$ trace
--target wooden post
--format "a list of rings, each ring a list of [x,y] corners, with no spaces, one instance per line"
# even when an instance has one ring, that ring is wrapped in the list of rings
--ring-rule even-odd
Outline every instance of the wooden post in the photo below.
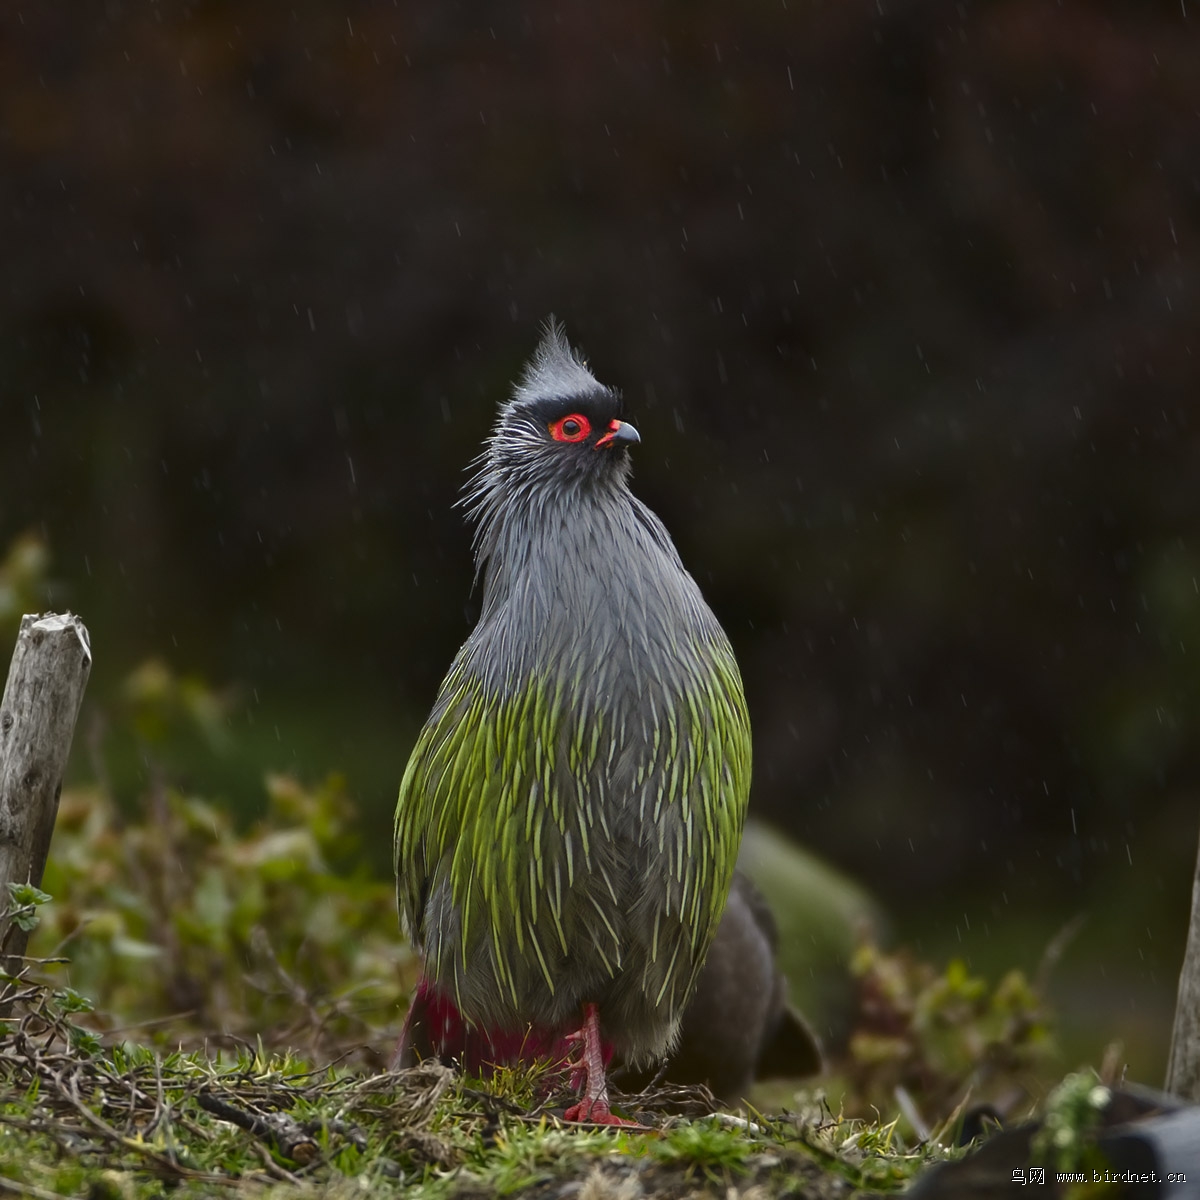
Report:
[[[24,953],[29,935],[4,915],[9,907],[9,883],[29,883],[40,886],[56,818],[61,787],[75,725],[92,663],[88,630],[73,614],[24,615],[0,706],[0,952],[10,973],[19,965],[14,960]]]
[[[1200,855],[1198,858],[1193,887],[1188,936],[1180,976],[1165,1086],[1166,1091],[1192,1102],[1200,1102]]]

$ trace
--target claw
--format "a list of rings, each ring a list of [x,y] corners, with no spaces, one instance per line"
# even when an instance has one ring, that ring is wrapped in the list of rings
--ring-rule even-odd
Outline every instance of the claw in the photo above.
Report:
[[[645,1128],[637,1122],[625,1119],[612,1113],[607,1102],[600,1100],[589,1100],[585,1098],[578,1103],[568,1108],[564,1114],[564,1121],[633,1128]]]

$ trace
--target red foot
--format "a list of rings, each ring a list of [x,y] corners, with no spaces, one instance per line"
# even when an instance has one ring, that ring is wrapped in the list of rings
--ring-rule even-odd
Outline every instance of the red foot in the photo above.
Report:
[[[641,1128],[637,1122],[624,1119],[611,1112],[606,1101],[598,1100],[588,1101],[586,1098],[568,1108],[564,1114],[564,1120],[571,1122],[584,1122],[596,1124],[637,1128]]]
[[[569,1107],[563,1116],[566,1121],[639,1128],[636,1122],[629,1121],[612,1114],[609,1105],[606,1082],[603,1044],[601,1040],[598,1009],[594,1003],[586,1003],[584,1007],[584,1019],[582,1028],[567,1037],[574,1042],[582,1042],[581,1052],[578,1060],[567,1064],[572,1073],[572,1086],[583,1091],[579,1102]]]

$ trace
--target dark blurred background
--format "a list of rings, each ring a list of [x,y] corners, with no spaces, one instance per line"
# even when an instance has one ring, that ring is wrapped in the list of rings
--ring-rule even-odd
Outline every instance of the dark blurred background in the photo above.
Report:
[[[453,504],[495,409],[554,311],[603,381],[620,386],[640,432],[635,487],[664,518],[736,645],[756,726],[755,809],[864,882],[881,898],[897,935],[928,955],[963,954],[976,968],[1035,967],[1048,940],[1077,913],[1088,919],[1055,971],[1055,998],[1081,1056],[1122,1037],[1139,1075],[1157,1083],[1165,1054],[1197,842],[1197,693],[1200,682],[1200,443],[1194,410],[1200,374],[1200,3],[1130,0],[779,0],[758,4],[210,3],[205,1],[7,4],[0,13],[0,550],[22,533],[43,537],[53,555],[48,605],[80,611],[94,636],[93,707],[149,654],[238,691],[231,750],[194,764],[194,785],[255,812],[264,767],[346,771],[381,872],[388,869],[391,805],[412,738],[472,617],[470,535]]]

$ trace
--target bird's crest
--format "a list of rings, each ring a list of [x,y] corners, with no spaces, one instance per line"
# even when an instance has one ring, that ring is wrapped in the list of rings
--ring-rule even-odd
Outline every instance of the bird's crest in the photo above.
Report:
[[[542,339],[515,389],[510,403],[514,405],[526,405],[542,399],[582,394],[602,387],[588,369],[585,359],[570,347],[562,323],[551,315],[546,322]]]

